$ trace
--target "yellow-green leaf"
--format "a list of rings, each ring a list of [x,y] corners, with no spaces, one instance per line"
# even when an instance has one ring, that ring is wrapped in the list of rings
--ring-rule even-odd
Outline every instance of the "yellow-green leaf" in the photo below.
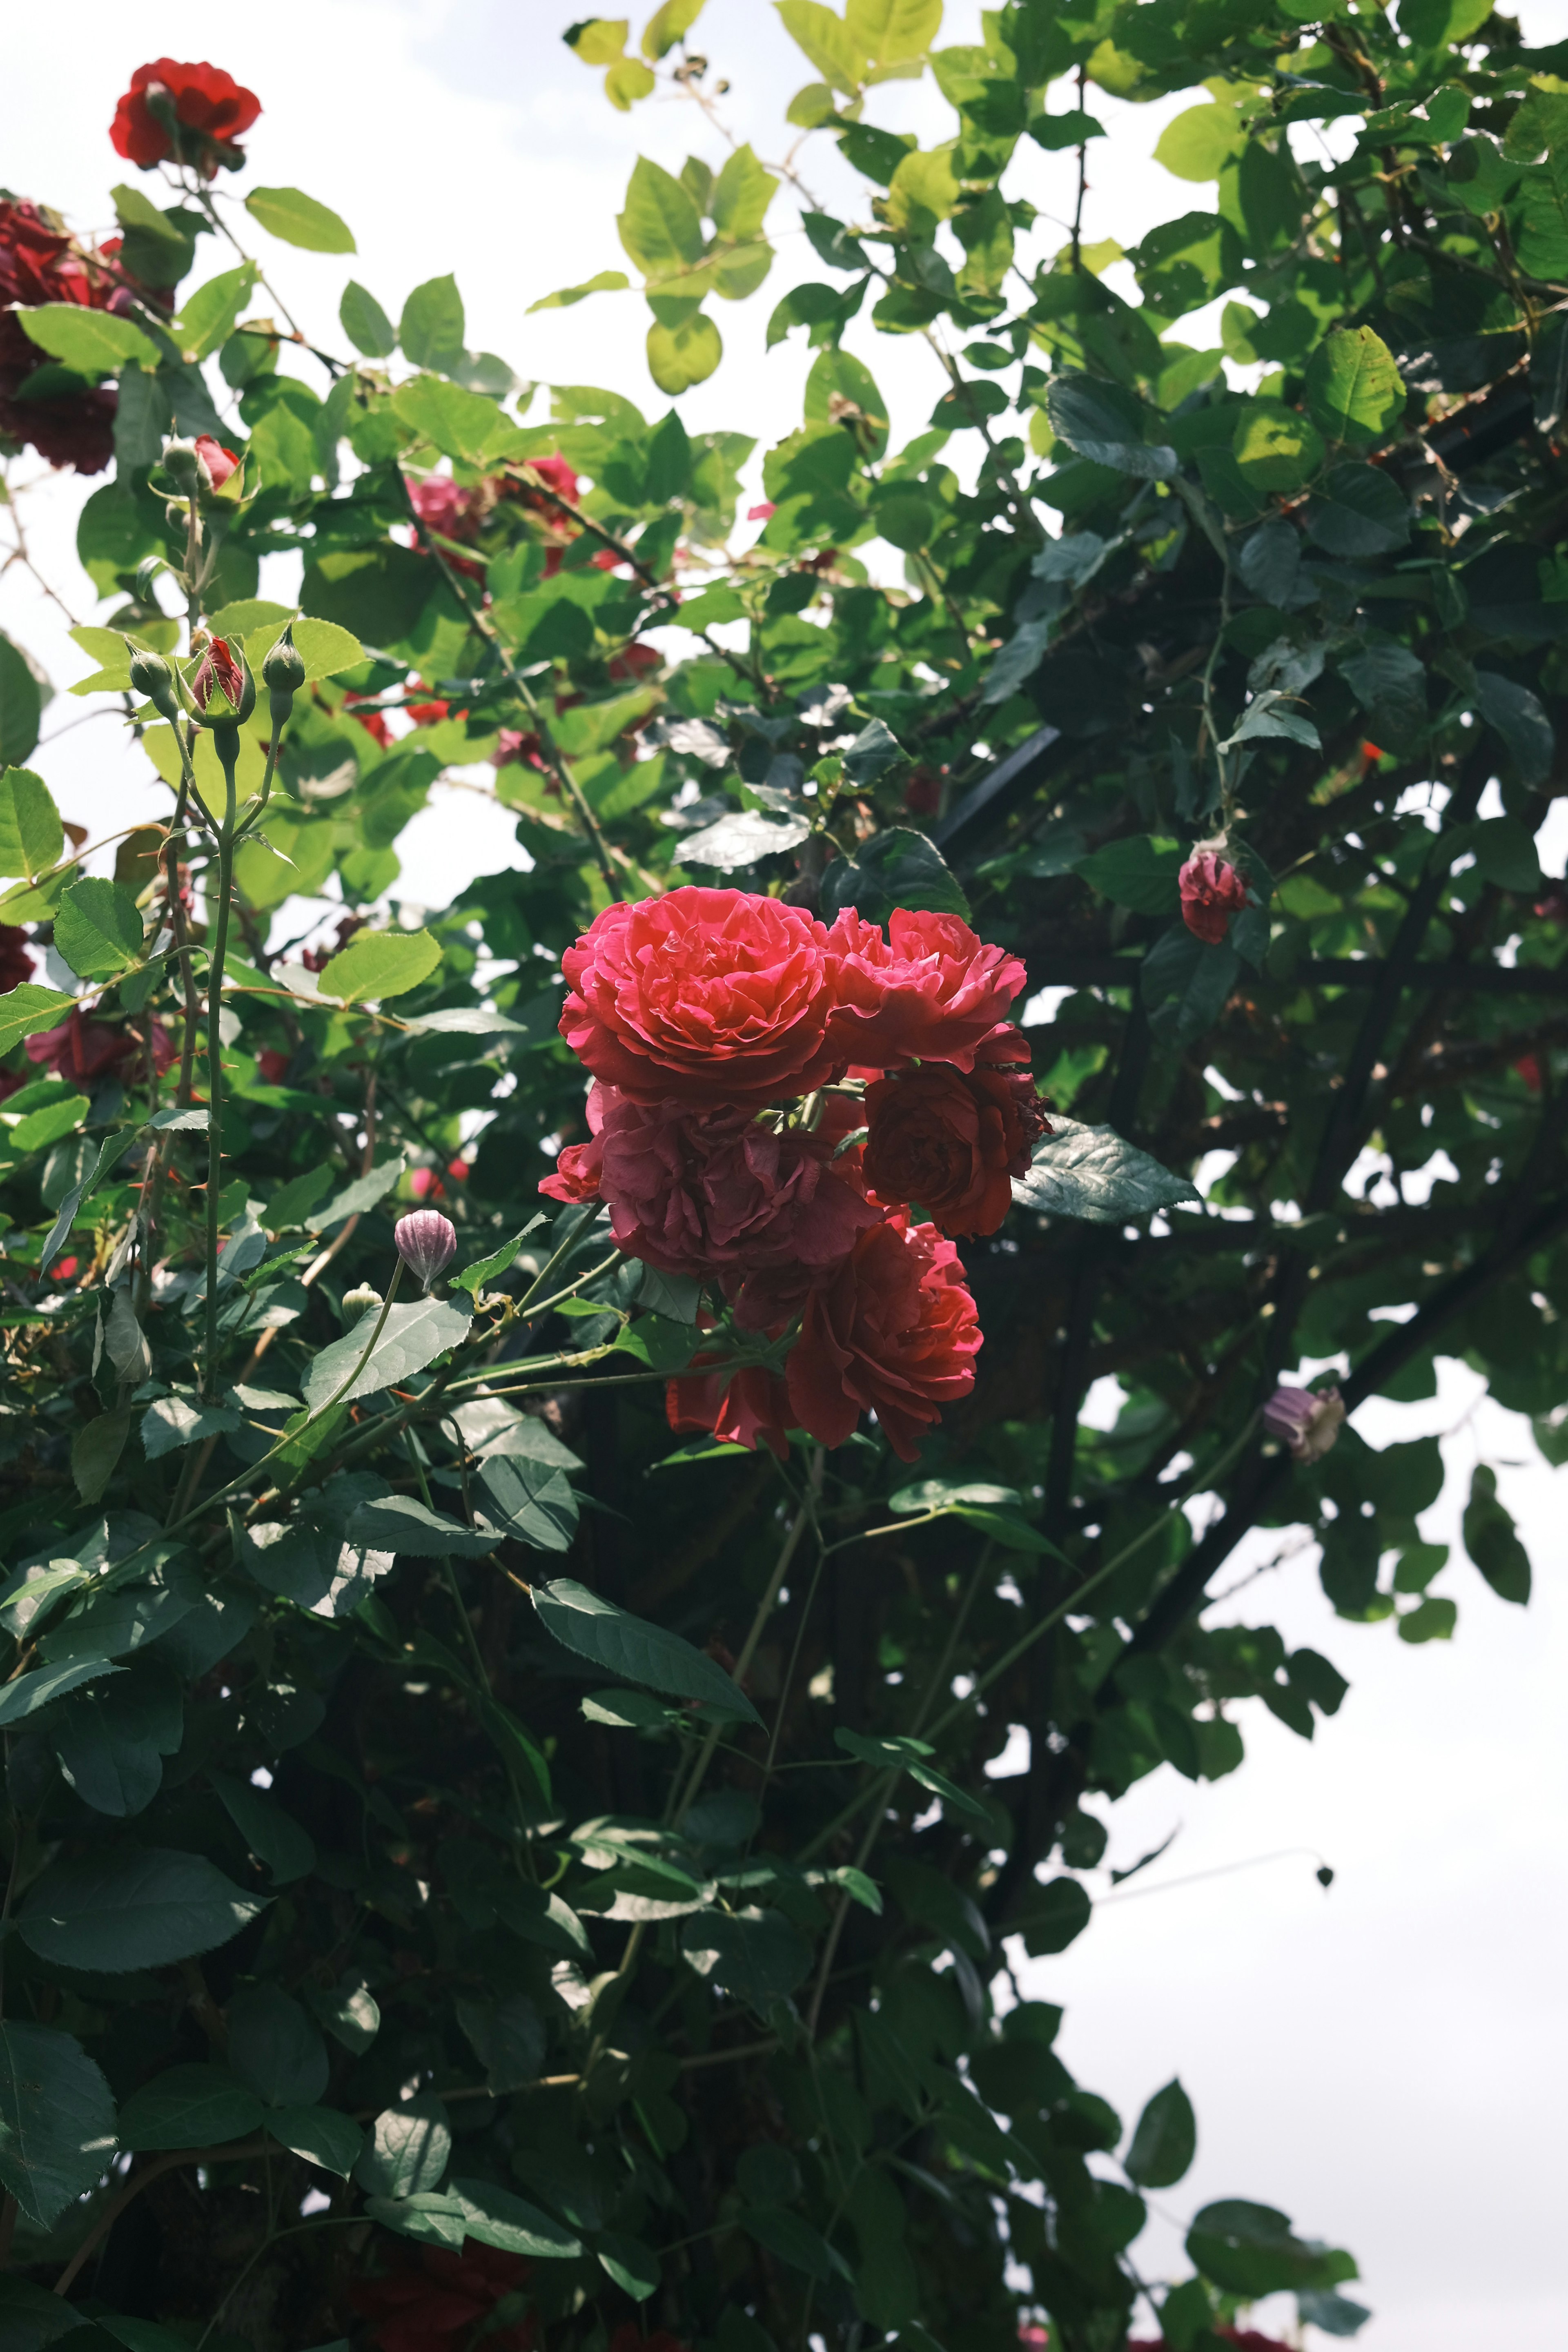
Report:
[[[1370,327],[1352,330],[1333,329],[1313,354],[1305,375],[1305,397],[1313,421],[1329,438],[1354,445],[1370,445],[1391,436],[1398,427],[1407,393],[1389,349]]]
[[[157,345],[132,320],[70,302],[18,310],[14,313],[33,342],[65,365],[84,375],[118,374],[124,366],[132,365],[152,373],[161,361]]]
[[[643,57],[654,61],[660,59],[689,32],[701,11],[705,0],[663,0],[644,28],[640,44]]]
[[[383,1000],[412,991],[437,969],[443,957],[439,945],[426,930],[413,932],[364,930],[355,935],[340,953],[333,957],[322,971],[321,983],[322,993],[350,1001]]]
[[[718,367],[722,352],[721,338],[714,322],[700,312],[674,328],[656,323],[647,333],[647,354],[649,372],[660,390],[673,396],[707,379]]]
[[[634,103],[650,95],[656,86],[656,79],[650,68],[637,58],[620,58],[605,73],[605,94],[619,111],[629,111]]]
[[[774,0],[778,12],[789,34],[827,83],[847,96],[855,97],[861,86],[868,59],[843,20],[818,0]]]
[[[353,234],[338,214],[299,190],[255,188],[245,198],[246,207],[263,227],[279,239],[306,250],[327,253],[352,253],[357,250]]]
[[[1154,148],[1154,158],[1175,176],[1197,183],[1217,180],[1222,169],[1245,145],[1245,132],[1234,108],[1207,102],[1184,111],[1166,126]]]
[[[649,159],[638,157],[628,184],[626,208],[616,220],[623,247],[647,278],[657,280],[700,260],[704,241],[700,217],[691,196],[679,180]]]
[[[47,784],[34,771],[22,767],[9,767],[0,776],[0,878],[24,877],[34,882],[60,858],[64,842],[63,825]]]
[[[863,53],[874,71],[913,66],[926,56],[942,26],[942,0],[847,0],[846,16],[847,36]]]
[[[1249,403],[1237,424],[1232,450],[1238,468],[1249,488],[1258,493],[1289,493],[1302,488],[1321,465],[1324,454],[1323,442],[1310,421],[1283,403],[1261,398]]]
[[[563,37],[581,60],[591,67],[613,65],[622,55],[629,28],[629,20],[591,18],[572,27]]]

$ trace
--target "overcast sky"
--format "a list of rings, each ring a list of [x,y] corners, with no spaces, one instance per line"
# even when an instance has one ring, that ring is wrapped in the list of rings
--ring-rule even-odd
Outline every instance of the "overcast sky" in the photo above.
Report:
[[[1453,1644],[1401,1645],[1391,1627],[1340,1624],[1321,1599],[1310,1550],[1239,1591],[1216,1615],[1279,1625],[1333,1658],[1352,1684],[1342,1711],[1307,1746],[1257,1706],[1244,1711],[1248,1762],[1226,1782],[1194,1789],[1165,1769],[1113,1810],[1110,1863],[1128,1864],[1179,1827],[1173,1849],[1058,1959],[1031,1964],[1036,1992],[1068,2004],[1063,2054],[1127,2118],[1175,2072],[1199,2112],[1199,2160],[1138,2250],[1146,2274],[1181,2268],[1176,2227],[1207,2197],[1243,2195],[1281,2206],[1305,2232],[1355,2250],[1376,2317],[1357,2342],[1370,2352],[1563,2352],[1568,2305],[1559,2248],[1568,2044],[1561,1985],[1568,1927],[1563,1690],[1568,1671],[1560,1486],[1536,1455],[1525,1423],[1482,1401],[1474,1374],[1451,1365],[1432,1404],[1363,1407],[1356,1423],[1372,1443],[1441,1432],[1457,1482],[1423,1523],[1433,1538],[1457,1536],[1458,1496],[1478,1457],[1492,1462],[1536,1565],[1537,1598],[1528,1612],[1503,1606],[1458,1555],[1436,1584],[1461,1611]],[[468,307],[468,340],[538,380],[607,383],[662,414],[642,360],[647,314],[632,294],[526,317],[537,297],[623,263],[613,222],[637,152],[677,168],[688,151],[721,160],[721,142],[691,106],[662,100],[619,118],[558,37],[570,11],[543,0],[279,0],[246,13],[79,0],[68,14],[69,74],[61,73],[61,18],[40,7],[9,12],[0,104],[0,182],[63,210],[84,233],[112,226],[108,187],[128,173],[105,135],[116,96],[143,57],[215,58],[263,99],[247,184],[302,186],[349,219],[360,249],[351,263],[255,242],[307,329],[338,349],[337,295],[352,273],[395,316],[413,285],[454,268]],[[726,364],[679,404],[689,428],[738,427],[768,441],[794,427],[809,357],[799,338],[764,356],[764,323],[780,291],[819,269],[798,231],[782,236],[773,280],[746,306],[718,305]],[[775,160],[784,103],[812,74],[762,0],[710,0],[700,26],[731,130]],[[1128,242],[1205,198],[1149,161],[1160,128],[1190,97],[1135,110],[1094,97],[1115,143],[1097,151],[1085,234]],[[142,765],[106,718],[72,727],[41,759],[67,814],[107,833],[161,805]],[[402,840],[406,889],[438,904],[472,874],[517,857],[510,823],[468,794],[440,793]],[[65,476],[23,505],[35,558],[78,619],[93,618],[93,592],[73,559],[75,513],[91,485]],[[846,341],[873,365],[902,439],[924,424],[942,382],[919,340],[893,343],[859,325]],[[57,613],[16,568],[0,581],[0,625],[31,647],[61,686],[87,671]],[[1007,187],[1058,218],[1068,205],[1068,163],[1026,146]],[[941,120],[931,92],[892,83],[875,96],[874,120],[919,131]],[[1531,0],[1519,13],[1537,41],[1568,37],[1568,0]],[[846,181],[835,152],[814,140],[801,168],[829,206]],[[1157,1887],[1285,1848],[1304,1852],[1163,1893]],[[974,38],[977,8],[949,6],[943,40]],[[85,709],[63,698],[45,718],[50,736]],[[1327,1895],[1312,1875],[1319,1854],[1337,1872]]]

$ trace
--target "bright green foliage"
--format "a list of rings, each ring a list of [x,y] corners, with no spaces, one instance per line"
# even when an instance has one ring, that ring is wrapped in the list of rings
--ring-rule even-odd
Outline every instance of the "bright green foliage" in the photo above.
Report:
[[[195,896],[170,903],[163,829],[133,831],[84,877],[35,755],[46,688],[0,639],[0,922],[41,927],[84,996],[26,981],[0,1002],[8,1348],[0,1614],[12,1895],[0,2063],[0,2177],[17,2202],[0,2318],[28,2344],[78,2328],[160,2352],[208,2325],[227,2352],[342,2342],[347,2280],[470,2242],[529,2263],[516,2288],[551,2352],[599,2352],[628,2323],[701,2352],[1007,2352],[1037,2318],[1058,2352],[1121,2352],[1136,2302],[1146,2191],[1186,2220],[1191,2275],[1152,2283],[1167,2343],[1205,2352],[1248,2300],[1288,2291],[1310,2326],[1353,2334],[1352,2259],[1245,2198],[1180,2205],[1202,2125],[1175,2081],[1128,2127],[1057,2055],[1058,2008],[1004,1997],[1003,1959],[1049,1958],[1091,1930],[1119,1797],[1163,1765],[1194,1782],[1237,1769],[1253,1701],[1307,1739],[1346,1698],[1338,1665],[1264,1625],[1207,1624],[1207,1598],[1252,1529],[1306,1528],[1345,1640],[1449,1641],[1466,1611],[1528,1601],[1531,1566],[1483,1463],[1452,1556],[1421,1527],[1443,1484],[1436,1440],[1293,1458],[1258,1423],[1280,1375],[1337,1359],[1344,1401],[1431,1396],[1435,1351],[1466,1357],[1561,1463],[1568,1365],[1563,887],[1539,846],[1565,766],[1568,50],[1533,52],[1477,0],[1308,19],[1299,5],[1005,5],[945,48],[937,0],[781,0],[807,72],[776,149],[710,140],[675,173],[634,156],[603,268],[547,303],[642,287],[655,410],[615,386],[521,387],[505,360],[471,351],[456,278],[429,279],[392,316],[349,279],[331,367],[276,341],[245,261],[181,301],[205,212],[116,189],[127,268],[174,307],[23,313],[61,397],[117,376],[116,468],[82,506],[78,548],[105,610],[79,632],[87,706],[119,709],[148,652],[189,665],[191,623],[241,645],[256,675],[288,625],[305,674],[275,740],[268,698],[225,740],[133,709]],[[596,1205],[540,1201],[560,1144],[584,1141],[583,1069],[560,1040],[561,954],[606,904],[692,882],[792,894],[824,916],[938,910],[1014,949],[1056,1011],[1028,1033],[1053,1115],[1004,1233],[963,1246],[985,1337],[975,1390],[905,1465],[871,1423],[834,1453],[745,1454],[667,1406],[666,1385],[736,1342],[719,1297],[621,1255]],[[770,310],[769,346],[808,350],[799,425],[769,450],[680,411],[723,359],[716,310],[763,287],[791,189],[773,155],[806,130],[856,176],[843,216],[800,212],[814,271]],[[1192,93],[1157,144],[1179,212],[1129,253],[1066,237],[1044,263],[1011,158],[1117,145],[1116,99]],[[406,932],[377,912],[437,781],[486,770],[528,856]],[[585,22],[565,35],[619,113],[700,73],[693,0]],[[395,1220],[423,1203],[458,1228],[448,1280],[390,1303]],[[895,446],[876,338],[930,334],[931,420]],[[1219,940],[1182,920],[1181,869],[1215,843],[1248,889]],[[217,433],[245,463],[188,518],[163,455],[173,431]],[[335,213],[276,189],[246,199],[270,236],[321,255],[354,250]],[[949,120],[927,147],[879,120],[881,82],[930,75]],[[106,2242],[113,2150],[204,2158],[155,2175]],[[258,595],[263,556],[304,556],[299,612]],[[1104,1376],[1125,1392],[1111,1430],[1079,1420]],[[1336,123],[1334,168],[1292,127]],[[1393,1180],[1345,1189],[1369,1149]],[[1222,1497],[1197,1536],[1184,1497]]]

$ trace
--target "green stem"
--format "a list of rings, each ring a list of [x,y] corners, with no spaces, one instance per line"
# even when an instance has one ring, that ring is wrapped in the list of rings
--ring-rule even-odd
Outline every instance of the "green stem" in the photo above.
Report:
[[[224,727],[215,730],[214,740],[224,772],[226,788],[225,813],[218,843],[217,904],[214,916],[209,974],[207,1019],[209,1128],[206,1235],[205,1341],[202,1380],[204,1396],[214,1397],[218,1352],[217,1271],[221,1181],[223,1086],[221,1054],[221,996],[231,902],[237,804],[236,769],[239,748],[237,729]]]

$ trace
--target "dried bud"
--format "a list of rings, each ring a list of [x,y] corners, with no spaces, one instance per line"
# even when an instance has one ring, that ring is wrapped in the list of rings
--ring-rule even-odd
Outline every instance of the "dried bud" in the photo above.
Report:
[[[437,1210],[421,1209],[403,1217],[395,1227],[395,1242],[401,1258],[417,1276],[426,1291],[450,1262],[457,1249],[457,1235],[452,1223]]]
[[[206,643],[189,685],[192,700],[201,722],[212,728],[242,721],[250,716],[256,703],[256,684],[241,647],[237,650],[225,639],[216,636]]]
[[[384,1303],[382,1294],[366,1282],[345,1293],[341,1302],[342,1318],[346,1325],[354,1323],[372,1309],[379,1309]]]
[[[275,730],[289,719],[294,696],[305,681],[305,665],[303,657],[294,645],[291,622],[266,656],[261,667],[263,679],[268,688],[270,714]]]
[[[173,675],[166,661],[159,654],[135,646],[128,637],[126,643],[131,655],[130,677],[132,689],[146,698],[164,718],[174,719],[178,709]]]
[[[198,444],[193,441],[174,440],[165,445],[163,458],[163,468],[184,497],[195,497],[213,487],[213,480]]]

